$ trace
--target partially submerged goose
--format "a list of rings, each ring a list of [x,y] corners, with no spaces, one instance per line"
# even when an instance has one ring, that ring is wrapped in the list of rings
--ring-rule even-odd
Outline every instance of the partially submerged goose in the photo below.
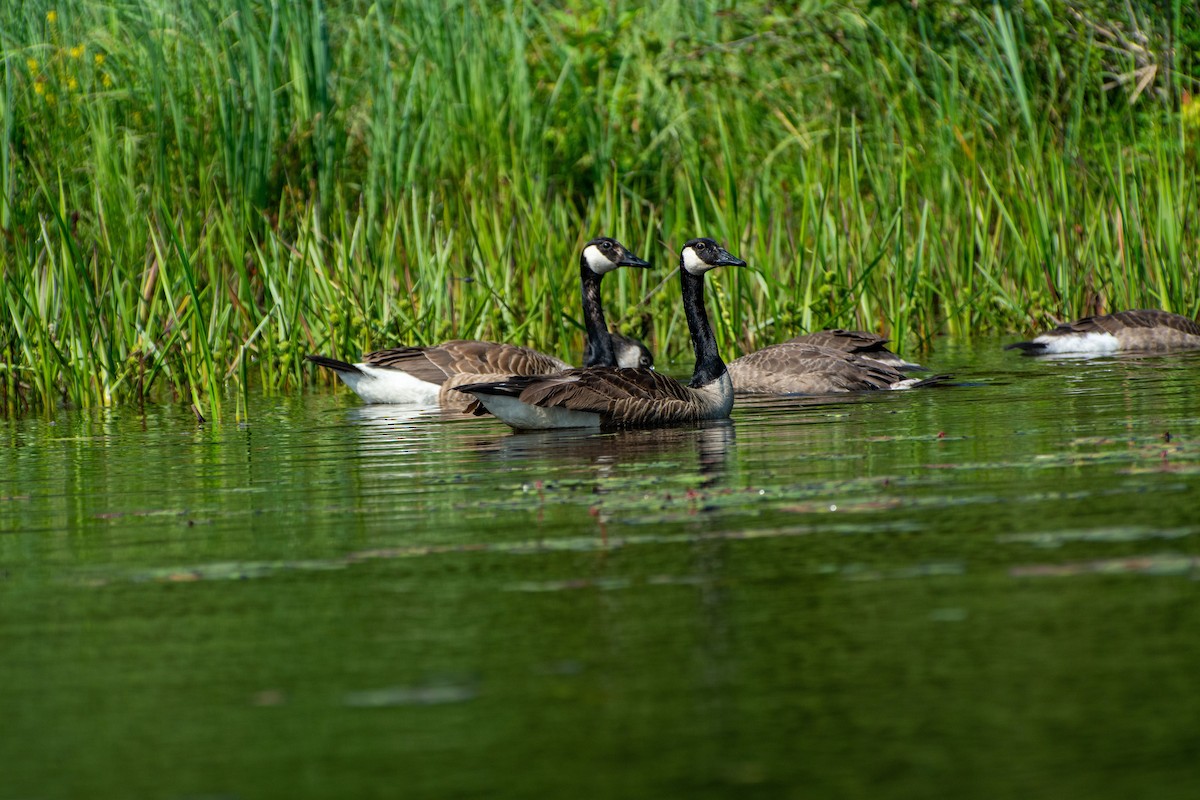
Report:
[[[1007,345],[1005,349],[1020,349],[1026,355],[1078,354],[1102,354],[1123,351],[1164,352],[1172,350],[1200,348],[1200,324],[1190,318],[1160,310],[1131,310],[1093,316],[1062,324],[1030,340]]]
[[[571,369],[573,365],[527,347],[476,340],[451,340],[435,346],[391,348],[367,354],[360,363],[354,364],[323,356],[309,355],[307,360],[335,371],[344,383],[367,403],[438,404],[448,410],[464,410],[471,400],[452,389],[457,385],[501,379],[510,375],[549,375]],[[600,284],[604,274],[622,266],[646,268],[650,265],[613,238],[599,237],[586,243],[580,258],[583,309],[587,339],[584,365],[636,368],[653,365],[652,356],[642,343],[629,337],[610,333],[606,325],[600,294]]]
[[[854,354],[902,371],[926,371],[921,365],[907,361],[886,347],[889,340],[869,332],[840,329],[828,329],[800,335],[788,340],[788,343],[807,344],[815,345],[838,351]]]
[[[474,396],[485,409],[515,429],[537,429],[579,427],[648,427],[694,422],[728,417],[733,404],[733,389],[727,369],[718,352],[715,337],[706,313],[703,296],[704,273],[719,266],[744,266],[745,262],[723,249],[712,238],[690,239],[681,250],[680,271],[684,307],[696,359],[692,380],[687,385],[649,369],[623,370],[601,367],[572,370],[553,376],[515,376],[503,381],[458,386],[457,390]]]
[[[736,392],[750,394],[829,394],[856,391],[905,389],[941,382],[947,376],[935,376],[924,379],[913,379],[897,368],[872,358],[803,341],[793,340],[764,348],[736,359],[727,366]]]

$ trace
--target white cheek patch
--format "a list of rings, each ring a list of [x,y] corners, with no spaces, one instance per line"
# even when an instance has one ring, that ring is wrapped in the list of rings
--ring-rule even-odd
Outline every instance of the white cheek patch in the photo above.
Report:
[[[616,354],[617,366],[626,369],[644,366],[644,358],[642,353],[639,348],[631,344],[617,344],[614,340],[614,349]]]
[[[599,247],[595,245],[591,245],[584,249],[584,258],[590,269],[597,274],[602,275],[617,268],[616,264],[603,254]]]
[[[683,265],[690,274],[696,275],[700,275],[713,268],[713,266],[705,262],[695,251],[693,247],[688,247],[683,250],[682,257]]]

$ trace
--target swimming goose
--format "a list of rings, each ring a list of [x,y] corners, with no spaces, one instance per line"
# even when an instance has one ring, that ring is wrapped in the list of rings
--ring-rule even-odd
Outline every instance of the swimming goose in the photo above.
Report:
[[[638,339],[610,330],[610,335],[615,357],[616,366],[622,368],[654,368],[654,359],[653,355],[646,345]],[[585,357],[586,355],[586,341],[585,343]]]
[[[872,358],[803,341],[793,340],[763,348],[734,360],[728,367],[735,391],[744,394],[829,394],[856,391],[904,389],[928,385],[944,380],[946,376],[935,376],[924,379],[911,378],[899,369]]]
[[[703,299],[704,273],[719,266],[742,266],[746,264],[707,237],[689,240],[681,249],[680,272],[684,307],[696,359],[692,380],[686,385],[650,369],[622,370],[603,367],[577,369],[550,376],[515,376],[503,381],[457,386],[457,390],[474,396],[481,406],[515,429],[537,429],[579,427],[619,428],[660,426],[729,417],[733,402],[733,389],[727,369],[717,350],[715,337],[707,316]]]
[[[548,375],[571,369],[571,364],[527,347],[477,340],[451,340],[435,346],[391,348],[367,354],[360,363],[354,364],[319,355],[307,355],[308,361],[334,370],[346,385],[368,403],[439,404],[446,410],[464,410],[470,399],[452,390],[456,385],[496,380],[515,374],[530,375]],[[611,237],[599,237],[588,241],[579,257],[586,336],[585,365],[638,368],[652,365],[653,357],[641,342],[623,335],[610,333],[606,325],[600,295],[600,284],[604,274],[622,266],[646,268],[649,264]]]
[[[1160,310],[1131,310],[1093,316],[1061,324],[1029,341],[1018,342],[1007,345],[1004,349],[1020,349],[1026,355],[1070,354],[1102,354],[1123,351],[1164,352],[1172,350],[1200,348],[1200,324],[1187,317]]]
[[[840,329],[828,329],[800,335],[788,340],[789,343],[805,343],[854,354],[886,365],[902,371],[927,371],[921,365],[907,361],[885,347],[889,340],[869,332]]]

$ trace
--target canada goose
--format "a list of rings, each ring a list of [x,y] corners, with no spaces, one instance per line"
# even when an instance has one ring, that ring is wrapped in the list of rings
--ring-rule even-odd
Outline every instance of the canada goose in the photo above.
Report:
[[[707,237],[689,240],[681,249],[680,272],[684,308],[696,358],[692,380],[686,385],[650,369],[622,370],[603,367],[576,369],[549,376],[515,376],[502,381],[457,386],[457,390],[474,396],[481,406],[515,429],[535,429],[581,427],[650,427],[729,417],[733,402],[733,389],[727,369],[717,350],[715,337],[706,313],[703,296],[704,272],[719,266],[742,266],[746,264]]]
[[[1171,350],[1200,348],[1200,324],[1190,318],[1160,310],[1130,310],[1093,316],[1062,324],[1030,340],[1008,344],[1004,349],[1020,349],[1026,355],[1070,354],[1102,354],[1123,351],[1162,352]]]
[[[615,357],[616,366],[622,368],[654,368],[654,359],[653,355],[646,345],[637,338],[627,336],[615,331],[610,331],[611,340]],[[585,343],[585,356],[586,354],[586,341]]]
[[[460,384],[497,380],[514,374],[547,375],[571,369],[571,364],[529,348],[508,344],[474,340],[451,340],[435,346],[391,348],[367,354],[361,363],[353,364],[320,355],[307,355],[308,361],[334,370],[346,385],[368,403],[439,404],[447,410],[464,410],[471,400],[451,389]],[[601,302],[600,285],[604,273],[623,266],[646,268],[650,265],[613,238],[599,237],[588,241],[579,257],[586,336],[585,365],[637,368],[652,365],[653,359],[646,347],[636,339],[608,332]]]
[[[854,391],[905,389],[941,382],[947,377],[941,375],[923,379],[912,378],[894,367],[875,359],[802,341],[793,340],[763,348],[734,360],[728,367],[735,391],[744,394],[829,394]]]
[[[828,329],[800,335],[788,340],[789,343],[806,343],[857,355],[902,371],[927,371],[921,365],[905,360],[886,347],[889,340],[869,332],[838,329]]]

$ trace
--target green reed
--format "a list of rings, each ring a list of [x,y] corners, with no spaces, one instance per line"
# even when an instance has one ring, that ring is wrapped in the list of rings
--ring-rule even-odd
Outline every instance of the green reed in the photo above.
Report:
[[[62,402],[83,406],[166,397],[194,404],[198,414],[221,418],[227,394],[238,417],[250,391],[282,392],[328,379],[302,361],[309,351],[345,357],[387,345],[475,337],[521,342],[575,359],[581,346],[576,263],[581,243],[601,232],[617,236],[656,264],[648,273],[620,270],[605,282],[609,319],[668,357],[688,355],[688,341],[673,274],[678,245],[694,234],[718,236],[752,266],[711,278],[710,305],[727,356],[831,324],[877,330],[911,349],[941,336],[1028,332],[1056,320],[1116,308],[1147,306],[1198,312],[1196,154],[1200,118],[1192,37],[1200,18],[1177,2],[1140,15],[1118,2],[885,4],[815,2],[791,13],[765,3],[568,4],[564,10],[526,2],[324,2],[23,0],[0,8],[0,270],[0,400],[8,413]]]

